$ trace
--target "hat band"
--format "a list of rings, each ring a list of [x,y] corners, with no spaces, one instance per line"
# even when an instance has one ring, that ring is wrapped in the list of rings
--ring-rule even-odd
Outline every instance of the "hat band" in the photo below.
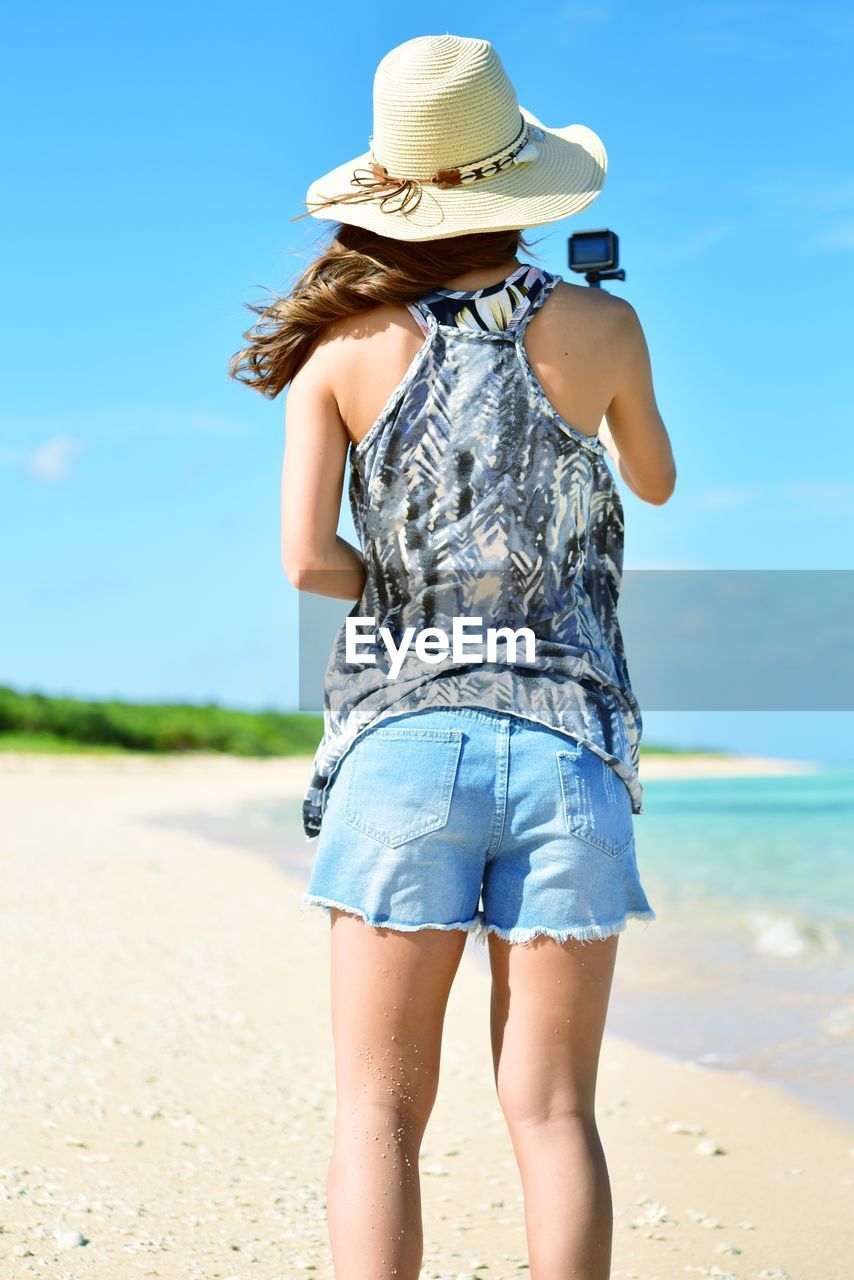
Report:
[[[424,185],[432,185],[442,189],[452,188],[491,177],[514,165],[530,163],[539,157],[538,143],[544,136],[544,131],[523,118],[521,129],[512,142],[486,158],[458,167],[439,170],[428,180],[393,177],[371,152],[372,162],[368,168],[358,168],[353,171],[353,183],[363,189],[358,192],[351,191],[332,197],[323,197],[319,203],[313,203],[309,212],[331,205],[350,202],[357,203],[378,200],[381,210],[388,213],[405,213],[415,209],[421,201]],[[309,215],[301,214],[290,221]]]

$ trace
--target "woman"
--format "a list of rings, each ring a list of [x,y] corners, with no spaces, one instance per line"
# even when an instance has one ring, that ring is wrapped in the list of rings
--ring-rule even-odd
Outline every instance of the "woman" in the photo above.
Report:
[[[531,263],[521,228],[555,221],[588,207],[605,181],[606,155],[600,139],[582,124],[550,131],[522,107],[490,43],[445,35],[413,39],[386,54],[375,73],[373,149],[311,185],[308,212],[335,224],[333,238],[287,296],[266,306],[231,372],[271,397],[289,384],[283,481],[283,563],[297,588],[357,602],[336,638],[325,681],[325,729],[304,807],[305,832],[320,840],[304,906],[329,915],[338,1113],[327,1189],[330,1238],[338,1280],[417,1280],[423,1255],[417,1155],[437,1090],[444,1011],[468,932],[489,942],[493,979],[491,1025],[496,1087],[521,1169],[532,1280],[604,1280],[610,1273],[612,1213],[608,1173],[593,1114],[596,1074],[619,933],[629,918],[655,919],[637,873],[632,815],[643,810],[637,772],[641,717],[630,686],[616,613],[622,562],[622,509],[604,451],[639,498],[660,505],[673,491],[675,472],[668,436],[656,406],[645,339],[632,306],[602,291],[575,286]],[[336,535],[347,454],[352,465],[349,495],[361,551]],[[492,624],[498,638],[466,650],[447,641],[459,621],[470,642],[474,623]],[[352,623],[362,621],[361,646],[353,645]]]

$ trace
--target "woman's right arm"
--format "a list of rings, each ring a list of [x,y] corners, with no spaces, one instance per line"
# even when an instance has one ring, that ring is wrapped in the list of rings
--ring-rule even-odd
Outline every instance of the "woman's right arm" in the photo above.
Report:
[[[614,353],[618,390],[608,406],[598,434],[627,485],[641,499],[655,505],[661,505],[669,499],[675,489],[676,469],[669,437],[656,403],[648,347],[638,316],[631,304],[616,297]]]

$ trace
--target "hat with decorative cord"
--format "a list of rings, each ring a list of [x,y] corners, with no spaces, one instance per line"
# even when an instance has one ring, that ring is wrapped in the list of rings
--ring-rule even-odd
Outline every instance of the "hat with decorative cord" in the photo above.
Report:
[[[489,41],[446,34],[413,38],[387,52],[376,69],[373,87],[373,130],[368,151],[312,182],[304,202],[308,210],[290,221],[307,216],[355,225],[395,239],[414,242],[471,233],[524,228],[551,223],[579,212],[593,202],[604,184],[608,156],[599,135],[581,123],[551,130],[518,103],[515,91],[495,49]]]

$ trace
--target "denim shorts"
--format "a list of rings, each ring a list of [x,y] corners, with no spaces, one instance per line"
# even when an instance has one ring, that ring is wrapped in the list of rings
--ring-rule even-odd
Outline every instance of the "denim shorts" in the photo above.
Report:
[[[333,906],[357,915],[374,927],[408,931],[428,928],[470,931],[480,943],[490,931],[513,943],[529,942],[539,935],[592,942],[623,931],[629,918],[650,921],[656,918],[638,876],[631,798],[623,781],[600,756],[568,735],[522,717],[473,707],[441,707],[388,717],[362,733],[345,753],[332,779],[308,887],[300,899],[300,910],[330,912]]]

